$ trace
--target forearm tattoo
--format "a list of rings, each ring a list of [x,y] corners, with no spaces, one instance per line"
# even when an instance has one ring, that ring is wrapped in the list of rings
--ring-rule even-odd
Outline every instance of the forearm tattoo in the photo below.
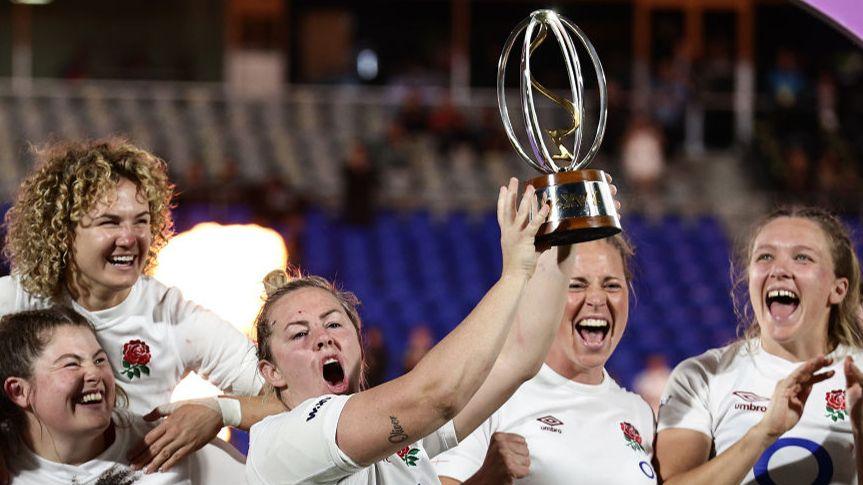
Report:
[[[401,425],[399,423],[398,418],[394,416],[389,416],[392,424],[392,429],[387,440],[392,443],[401,443],[405,441],[408,437]]]

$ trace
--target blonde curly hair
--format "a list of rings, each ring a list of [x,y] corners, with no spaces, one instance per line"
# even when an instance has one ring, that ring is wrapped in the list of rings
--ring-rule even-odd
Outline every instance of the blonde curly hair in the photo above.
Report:
[[[70,264],[76,225],[102,200],[109,195],[122,177],[133,182],[149,204],[152,242],[149,248],[144,272],[148,274],[155,268],[157,254],[173,234],[173,222],[170,211],[174,187],[168,180],[166,165],[164,161],[118,137],[92,141],[53,143],[41,148],[34,148],[36,166],[21,185],[13,205],[5,214],[5,224],[7,232],[3,254],[10,263],[12,272],[20,277],[22,286],[31,294],[45,298],[54,298],[61,294],[66,283],[65,276]]]

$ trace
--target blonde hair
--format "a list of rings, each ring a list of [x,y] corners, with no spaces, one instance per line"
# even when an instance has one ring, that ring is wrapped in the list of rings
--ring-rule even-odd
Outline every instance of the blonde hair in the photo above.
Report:
[[[96,141],[56,143],[33,151],[38,164],[21,185],[13,205],[5,215],[7,233],[3,254],[11,264],[12,271],[19,276],[24,289],[36,296],[52,298],[62,294],[66,272],[73,263],[71,255],[76,225],[102,200],[112,192],[122,177],[131,180],[149,205],[152,242],[148,250],[145,273],[149,274],[156,266],[156,256],[172,235],[173,227],[170,208],[174,187],[168,180],[166,166],[164,161],[122,139],[112,138]]]
[[[755,239],[763,228],[772,221],[784,217],[805,219],[815,223],[821,228],[828,243],[833,262],[834,277],[847,279],[849,283],[847,293],[841,303],[831,306],[828,322],[828,343],[832,349],[840,344],[858,349],[863,348],[863,332],[858,321],[858,313],[861,303],[861,268],[847,228],[838,218],[821,208],[804,206],[779,207],[755,225],[749,236],[745,247],[739,252],[739,261],[732,269],[733,287],[732,298],[738,319],[738,336],[749,343],[760,336],[760,328],[753,313],[748,291],[748,272],[754,248]]]

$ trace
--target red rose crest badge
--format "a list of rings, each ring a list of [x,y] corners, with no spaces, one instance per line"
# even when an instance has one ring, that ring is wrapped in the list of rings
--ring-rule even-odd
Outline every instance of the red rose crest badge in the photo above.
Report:
[[[624,435],[626,442],[627,446],[631,448],[636,451],[645,451],[642,445],[642,439],[639,432],[634,426],[627,422],[621,422],[620,427]]]
[[[146,375],[150,375],[150,370],[147,366],[151,359],[150,347],[143,340],[132,340],[124,344],[123,349],[123,360],[122,362],[123,368],[120,372],[129,379],[140,378],[142,373]]]
[[[830,418],[834,422],[842,420],[845,420],[847,415],[845,390],[840,389],[838,390],[833,390],[826,393],[825,402],[826,400],[826,417]]]
[[[409,467],[415,467],[419,457],[417,456],[419,452],[419,448],[409,447],[405,447],[396,453]]]

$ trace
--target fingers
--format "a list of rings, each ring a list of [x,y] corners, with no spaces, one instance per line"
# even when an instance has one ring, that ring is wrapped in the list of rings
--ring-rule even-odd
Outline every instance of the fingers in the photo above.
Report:
[[[518,180],[514,177],[509,180],[508,185],[500,187],[498,199],[497,209],[498,223],[502,227],[514,219],[516,212],[516,200],[518,189]]]
[[[613,178],[609,173],[604,173],[605,179],[610,188],[611,195],[614,200],[614,204],[617,211],[619,213],[622,207],[621,203],[615,198],[618,193],[618,187],[612,183]]]
[[[525,438],[521,435],[509,433],[493,433],[491,445],[489,449],[489,453],[495,453],[502,463],[503,467],[507,470],[508,475],[514,478],[523,478],[529,473],[530,465],[530,453]]]
[[[515,177],[511,178],[507,187],[506,213],[508,216],[507,221],[511,221],[515,216],[517,209],[518,181]]]
[[[527,185],[518,206],[515,223],[517,227],[522,228],[526,227],[530,221],[531,213],[535,205],[535,188],[531,185]],[[517,184],[516,186],[516,192],[517,190]]]
[[[183,446],[177,441],[166,435],[164,435],[157,441],[140,455],[133,465],[137,465],[144,469],[145,473],[151,473],[166,470],[163,466],[174,454],[178,450]]]
[[[500,227],[504,225],[506,205],[507,189],[505,186],[500,186],[497,204],[497,220]]]
[[[147,473],[152,473],[158,471],[166,471],[180,460],[197,449],[194,441],[190,441],[187,437],[166,431],[167,427],[163,423],[145,436],[144,441],[134,452],[131,462],[132,469],[142,469]]]
[[[155,408],[147,414],[143,416],[143,420],[150,422],[157,420],[160,418],[170,415],[175,411],[177,407],[177,403],[166,403],[161,405],[160,405]]]
[[[157,470],[164,472],[169,470],[177,463],[184,458],[190,454],[195,451],[195,447],[191,444],[187,444],[179,448],[173,452],[170,456]]]
[[[528,225],[530,234],[535,234],[538,229],[546,220],[550,214],[551,206],[549,202],[548,191],[543,191],[542,196],[539,200],[536,196],[536,190],[533,186],[528,185],[525,192],[525,197],[530,196],[531,212],[531,217]]]
[[[161,439],[165,435],[167,426],[163,422],[145,435],[143,442],[134,448],[126,457],[131,461],[133,469],[140,469],[149,462],[151,455],[159,452],[150,448]]]
[[[822,355],[811,359],[805,362],[792,372],[788,378],[792,383],[808,384],[815,376],[816,372],[831,364],[833,360]],[[819,374],[817,382],[824,380],[821,376],[829,374],[827,378],[831,377],[834,373],[834,371],[828,371],[823,374]]]
[[[846,387],[850,387],[856,384],[863,385],[863,374],[860,370],[854,363],[852,357],[847,356],[844,362],[844,371],[846,378]]]

